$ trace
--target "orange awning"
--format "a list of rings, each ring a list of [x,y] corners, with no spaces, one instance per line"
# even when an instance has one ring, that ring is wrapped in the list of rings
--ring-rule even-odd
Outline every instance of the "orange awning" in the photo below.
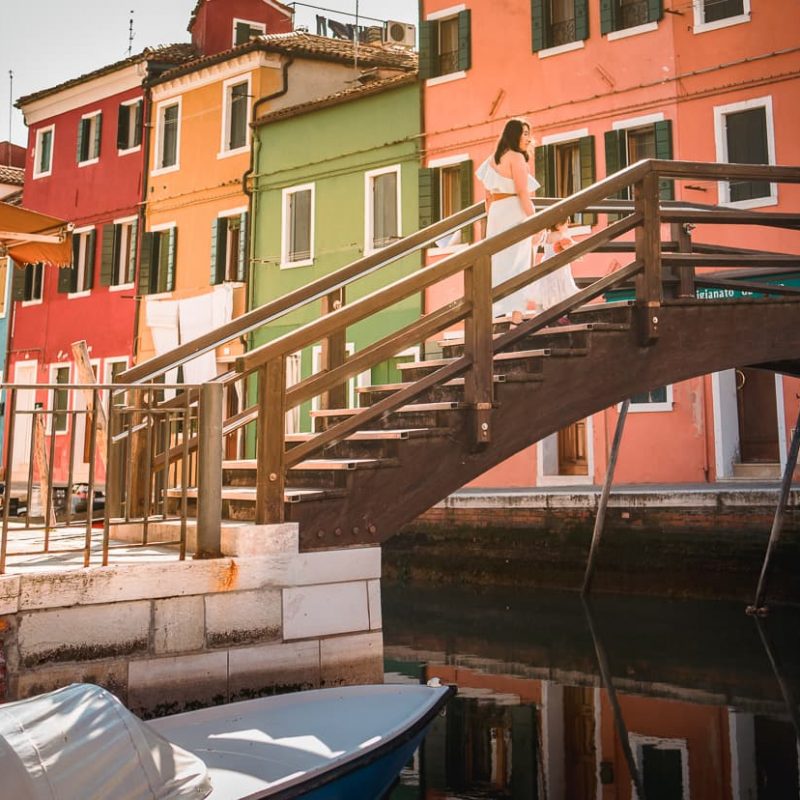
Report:
[[[72,257],[71,232],[73,225],[60,219],[19,207],[0,202],[0,246],[19,265],[42,262],[58,266],[70,266]]]

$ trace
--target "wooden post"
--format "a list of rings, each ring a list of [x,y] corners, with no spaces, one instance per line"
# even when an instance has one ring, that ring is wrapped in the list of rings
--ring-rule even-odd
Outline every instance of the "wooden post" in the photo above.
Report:
[[[472,419],[472,440],[475,448],[483,448],[492,441],[491,414],[493,403],[492,292],[491,277],[491,260],[488,255],[477,260],[469,269],[465,270],[464,281],[465,300],[472,305],[471,313],[465,320],[465,355],[473,361],[465,379],[465,401],[471,409]]]
[[[107,448],[107,436],[108,426],[105,408],[101,403],[95,403],[95,394],[91,387],[98,382],[90,361],[86,340],[81,340],[72,343],[71,348],[77,371],[78,382],[88,387],[83,390],[87,414],[87,421],[96,415],[97,419],[96,425],[92,420],[91,427],[97,431],[97,439],[95,450],[104,466],[106,466]]]
[[[645,267],[636,280],[636,296],[640,328],[640,338],[643,345],[652,344],[659,335],[659,318],[662,296],[661,251],[658,174],[651,171],[639,182],[634,185],[634,206],[636,211],[642,214],[642,224],[636,228],[635,239],[636,257]]]
[[[199,413],[197,540],[195,559],[221,557],[222,475],[223,445],[222,429],[223,419],[223,388],[222,383],[204,383],[200,388]],[[188,477],[186,473],[187,451],[184,445],[182,485],[182,524],[185,517],[185,494]],[[188,413],[184,418],[184,441],[188,438]],[[188,405],[184,408],[188,412]]]
[[[51,479],[45,442],[44,420],[41,412],[34,415],[34,457],[38,475],[40,490],[40,504],[42,508],[45,527],[45,541],[49,536],[50,529],[55,527],[56,523],[55,511],[53,507],[51,495]],[[32,515],[30,505],[28,509],[28,516]]]
[[[800,411],[796,421],[786,463],[777,506],[764,560],[757,587],[753,604],[746,609],[746,613],[763,616],[767,614],[768,610],[763,604],[766,587],[766,580],[772,556],[780,536],[783,524],[784,515],[792,480],[793,473],[796,466],[800,447]]]
[[[2,537],[0,541],[0,575],[5,574],[8,540],[9,522],[11,498],[11,486],[14,440],[16,417],[17,391],[11,386],[7,391],[7,403],[6,412],[8,416],[6,460],[5,469],[5,480],[2,529]]]
[[[678,269],[678,279],[679,279],[677,296],[680,298],[695,298],[695,271],[694,267],[682,267]],[[692,248],[691,231],[694,226],[688,223],[673,223],[671,227],[673,231],[673,239],[677,241],[678,245],[678,251],[681,253],[692,253]]]
[[[602,535],[607,506],[614,475],[619,449],[626,419],[630,404],[630,399],[626,399],[621,406],[611,450],[604,484],[595,521],[593,533],[582,590],[582,594],[586,594],[590,588],[594,570],[594,564]]]
[[[328,371],[342,365],[347,358],[346,347],[346,329],[342,328],[321,341],[321,354],[320,367],[322,371]],[[320,408],[324,409],[335,408],[344,408],[348,406],[347,393],[347,383],[345,382],[332,388],[320,396]],[[342,307],[345,301],[344,287],[331,293],[322,299],[322,315],[328,314]]]
[[[257,425],[257,472],[256,495],[256,524],[276,524],[284,521],[284,492],[285,478],[284,451],[286,390],[285,373],[285,356],[278,356],[259,369],[259,415]]]

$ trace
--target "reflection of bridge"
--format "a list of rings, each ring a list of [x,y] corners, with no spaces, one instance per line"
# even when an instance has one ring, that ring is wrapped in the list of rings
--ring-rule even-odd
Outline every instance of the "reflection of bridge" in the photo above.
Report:
[[[483,241],[349,304],[344,302],[345,288],[389,263],[483,217],[481,203],[247,314],[209,335],[130,370],[120,379],[132,383],[151,379],[195,357],[321,298],[328,314],[238,357],[234,368],[205,389],[205,408],[232,408],[220,396],[246,378],[254,404],[222,420],[223,436],[201,446],[208,460],[222,459],[222,437],[229,442],[248,426],[255,429],[255,459],[225,461],[222,509],[210,502],[215,478],[201,464],[198,489],[175,485],[167,493],[174,497],[199,498],[199,511],[267,522],[299,521],[302,549],[378,543],[437,501],[502,460],[568,424],[635,394],[686,378],[739,365],[756,365],[800,375],[800,289],[718,279],[705,268],[740,267],[771,269],[797,266],[800,256],[708,244],[716,225],[799,229],[800,215],[659,202],[659,181],[735,178],[800,183],[800,168],[645,161],[632,166],[544,209],[516,228]],[[570,299],[510,330],[492,327],[491,303],[579,256],[597,251],[631,253],[630,264],[589,284]],[[490,270],[491,254],[574,213],[603,211],[618,218],[565,252],[492,290]],[[345,331],[350,327],[454,275],[464,278],[464,295],[354,354],[345,354]],[[346,381],[412,346],[427,346],[455,325],[463,325],[463,340],[449,340],[441,357],[403,366],[404,383],[363,389],[364,408],[345,408]],[[295,352],[321,342],[323,370],[287,388],[286,361]],[[317,397],[314,434],[285,434],[284,413]],[[768,294],[720,300],[697,300],[694,290],[701,286],[728,289],[732,286]],[[635,302],[585,305],[611,289],[635,283]],[[165,454],[148,446],[130,452],[151,452],[153,469],[143,470],[158,478]],[[567,312],[573,325],[556,328],[547,326]],[[182,448],[174,445],[168,457],[174,463],[183,458]],[[661,242],[661,223],[669,223],[670,239]],[[622,194],[634,201],[607,199]]]
[[[800,168],[652,161],[642,161],[565,199],[541,202],[544,209],[527,221],[349,303],[344,293],[364,295],[358,282],[391,263],[484,218],[483,203],[471,207],[228,323],[218,330],[134,368],[118,377],[132,388],[111,407],[107,484],[108,522],[177,519],[196,513],[200,552],[219,552],[220,519],[253,519],[258,523],[299,522],[301,550],[380,543],[434,503],[516,452],[575,421],[640,392],[713,371],[749,364],[800,376],[800,289],[755,281],[732,281],[708,270],[725,267],[775,271],[798,267],[800,249],[779,253],[712,244],[718,225],[748,230],[800,229],[800,213],[755,211],[659,201],[659,182],[738,179],[800,184]],[[611,274],[592,280],[573,297],[513,328],[492,322],[492,303],[584,254],[628,253],[631,261]],[[219,346],[236,345],[242,337],[321,299],[326,314],[238,357],[232,368],[209,384],[169,397],[155,386],[180,365]],[[610,222],[576,245],[496,287],[491,286],[491,255],[576,213],[608,213]],[[462,295],[351,355],[346,354],[346,330],[446,280],[464,282]],[[347,409],[348,381],[412,348],[424,353],[422,361],[399,365],[404,382],[360,388],[361,406]],[[287,363],[298,351],[321,345],[321,371],[287,386]],[[314,432],[286,434],[285,413],[313,401]],[[591,303],[617,287],[634,292],[631,302]],[[711,290],[737,290],[724,299],[698,299]],[[550,327],[568,313],[571,325]]]

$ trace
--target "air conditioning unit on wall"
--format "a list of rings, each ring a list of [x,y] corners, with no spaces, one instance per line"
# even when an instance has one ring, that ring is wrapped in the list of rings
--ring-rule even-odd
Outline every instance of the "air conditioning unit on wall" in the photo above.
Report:
[[[416,29],[415,25],[403,22],[389,20],[386,24],[385,33],[385,40],[387,44],[399,45],[414,48],[416,41]]]

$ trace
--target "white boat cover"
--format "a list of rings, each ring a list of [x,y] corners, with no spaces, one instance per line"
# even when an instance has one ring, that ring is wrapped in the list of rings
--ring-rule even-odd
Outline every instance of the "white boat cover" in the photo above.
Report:
[[[212,788],[205,764],[192,754],[169,742],[127,710],[115,696],[100,687],[89,684],[74,684],[53,692],[0,706],[0,797],[17,800],[109,800],[198,800],[207,796]]]

